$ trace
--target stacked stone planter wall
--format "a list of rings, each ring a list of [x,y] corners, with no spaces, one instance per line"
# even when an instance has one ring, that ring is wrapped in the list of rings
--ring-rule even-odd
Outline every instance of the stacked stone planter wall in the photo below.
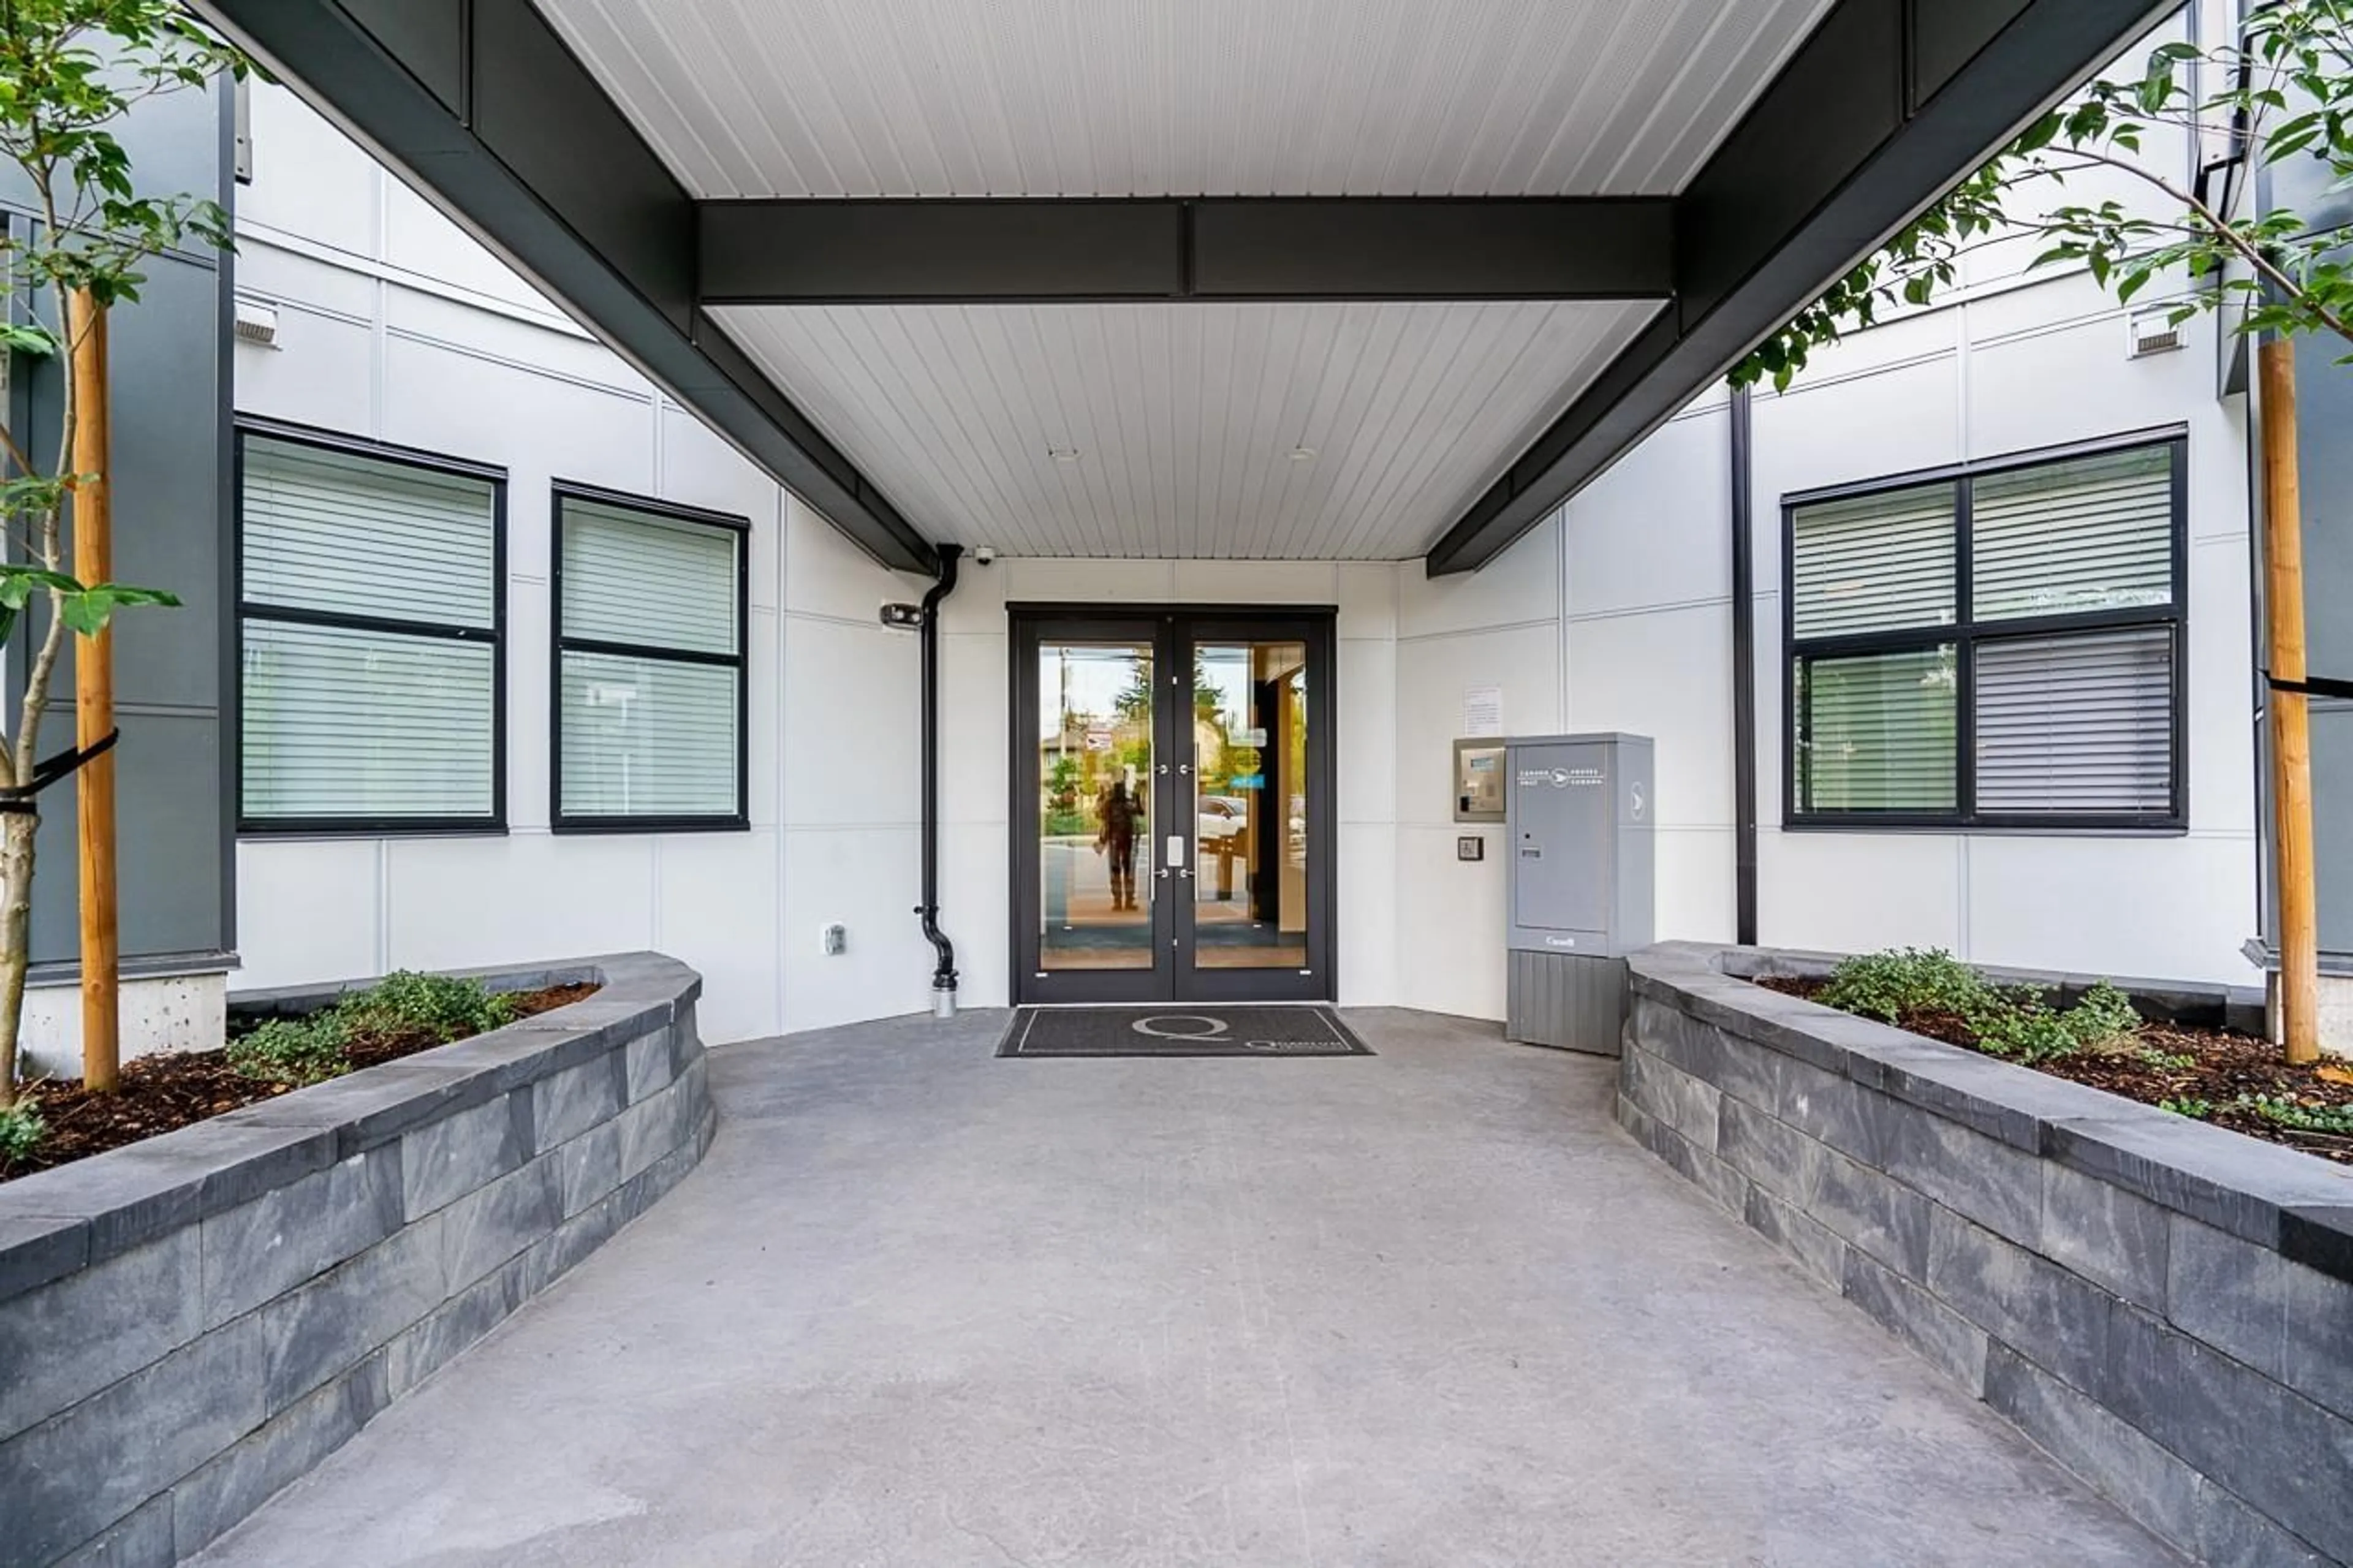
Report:
[[[694,1007],[701,979],[676,961],[644,952],[530,972],[486,972],[495,989],[596,980],[603,989],[581,1002],[479,1037],[293,1093],[164,1137],[0,1185],[0,1568],[148,1568],[192,1555],[601,1244],[693,1168],[714,1131]],[[332,994],[273,996],[279,1010],[301,1010]]]
[[[2012,1422],[2151,1531],[2199,1562],[2238,1568],[2343,1563],[2353,1552],[2353,1171],[1746,984],[1725,970],[1806,969],[1772,954],[1668,943],[1635,956],[1618,1110],[1620,1122],[1660,1157]],[[2224,1009],[2234,998],[2175,992],[2171,1010]]]

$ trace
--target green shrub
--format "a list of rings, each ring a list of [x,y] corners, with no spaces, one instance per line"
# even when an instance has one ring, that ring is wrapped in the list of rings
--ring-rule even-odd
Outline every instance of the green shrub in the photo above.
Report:
[[[2250,1111],[2273,1124],[2299,1131],[2353,1136],[2353,1106],[2309,1106],[2284,1096],[2249,1094],[2233,1102],[2232,1109]]]
[[[1992,990],[1976,972],[1944,950],[1906,948],[1852,957],[1839,963],[1819,1000],[1839,1009],[1894,1024],[1906,1014],[1946,1013],[1967,1017],[1986,1005]]]
[[[394,973],[368,989],[348,995],[332,1009],[354,1032],[398,1037],[424,1035],[447,1042],[499,1027],[517,1017],[512,997],[489,994],[480,981],[403,971]]]
[[[2210,1100],[2193,1097],[2168,1098],[2158,1102],[2158,1109],[2189,1118],[2201,1121],[2211,1119],[2215,1108]]]
[[[47,1133],[47,1128],[36,1099],[30,1093],[20,1093],[14,1104],[0,1109],[0,1162],[19,1160],[30,1156]]]
[[[2057,1011],[2033,987],[1997,987],[1944,949],[1900,949],[1851,958],[1840,963],[1818,999],[1828,1005],[1894,1024],[1911,1016],[1943,1015],[1961,1019],[1987,1053],[2032,1064],[2112,1044],[2133,1035],[2141,1024],[2127,997],[2105,981],[2094,985],[2073,1007]]]
[[[334,1008],[308,1019],[271,1019],[227,1046],[225,1052],[230,1067],[243,1077],[296,1088],[330,1079],[351,1070],[348,1050],[348,1029]]]
[[[498,1027],[519,1017],[512,997],[489,994],[480,982],[404,971],[345,997],[308,1019],[271,1020],[227,1047],[231,1067],[245,1077],[297,1087],[330,1079],[353,1069],[351,1051],[361,1043],[419,1046],[449,1042]]]

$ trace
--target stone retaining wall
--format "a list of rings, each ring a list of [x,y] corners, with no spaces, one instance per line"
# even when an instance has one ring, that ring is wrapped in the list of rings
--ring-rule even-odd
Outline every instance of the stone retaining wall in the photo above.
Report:
[[[295,1092],[165,1136],[0,1185],[0,1568],[151,1568],[191,1556],[582,1258],[689,1173],[709,1144],[714,1124],[694,1010],[700,976],[660,954],[635,953],[538,971],[484,972],[496,989],[597,980],[595,996],[491,1033]]]
[[[1635,955],[1618,1110],[1620,1124],[1675,1169],[2013,1423],[2152,1531],[2200,1563],[2251,1568],[2353,1561],[2353,1170],[1752,985],[1725,973],[1774,963],[1774,955],[1674,943]]]

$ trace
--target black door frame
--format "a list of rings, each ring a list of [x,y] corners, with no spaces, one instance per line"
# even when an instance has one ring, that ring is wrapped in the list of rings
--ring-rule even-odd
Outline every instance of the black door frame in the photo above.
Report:
[[[1336,1001],[1336,609],[1330,605],[1020,604],[1009,605],[1010,743],[1008,827],[1011,900],[1010,990],[1015,1004]],[[1192,749],[1191,704],[1171,701],[1173,676],[1189,697],[1193,647],[1222,639],[1300,642],[1307,657],[1307,964],[1299,969],[1202,969],[1191,962],[1197,895],[1187,879],[1197,861],[1198,813],[1188,775]],[[1052,641],[1129,640],[1151,646],[1155,669],[1154,756],[1172,771],[1155,779],[1153,836],[1136,868],[1139,879],[1153,882],[1152,969],[1043,971],[1038,963],[1041,919],[1038,660],[1041,645]],[[1156,879],[1172,831],[1182,839],[1186,876]],[[1167,800],[1186,801],[1173,824],[1158,816]]]

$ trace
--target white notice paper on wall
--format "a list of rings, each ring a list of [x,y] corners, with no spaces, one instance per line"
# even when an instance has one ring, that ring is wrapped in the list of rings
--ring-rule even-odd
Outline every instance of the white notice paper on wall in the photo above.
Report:
[[[1465,738],[1499,737],[1504,734],[1501,687],[1487,686],[1465,689],[1463,699],[1463,725],[1461,732]]]

